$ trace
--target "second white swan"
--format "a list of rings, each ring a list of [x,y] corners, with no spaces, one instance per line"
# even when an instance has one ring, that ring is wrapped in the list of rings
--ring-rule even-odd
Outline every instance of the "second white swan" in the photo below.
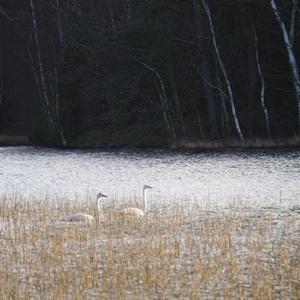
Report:
[[[93,223],[95,220],[96,219],[92,216],[88,214],[82,213],[75,213],[75,214],[60,220],[62,222],[78,222]],[[98,193],[96,197],[96,202],[98,214],[98,218],[100,218],[100,199],[108,196],[102,193]]]
[[[142,218],[146,215],[147,211],[147,194],[148,190],[154,188],[148,185],[144,185],[143,188],[143,209],[142,209],[136,207],[132,207],[126,208],[122,211],[121,212],[121,216],[125,218],[126,219],[138,219]]]

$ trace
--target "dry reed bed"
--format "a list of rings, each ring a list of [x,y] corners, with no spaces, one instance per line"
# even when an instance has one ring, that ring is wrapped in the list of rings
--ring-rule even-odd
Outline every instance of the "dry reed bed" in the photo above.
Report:
[[[171,148],[176,149],[188,149],[186,150],[200,149],[204,150],[234,148],[244,149],[259,148],[299,148],[300,144],[300,136],[296,136],[288,138],[282,139],[261,138],[257,138],[246,140],[242,143],[236,140],[229,139],[209,140],[190,141],[186,140],[180,141],[175,144],[171,145]]]
[[[23,199],[15,195],[2,195],[0,199],[0,299],[199,299],[300,299],[300,217],[299,210],[279,209],[258,209],[234,206],[229,208],[215,211],[193,205],[188,208],[176,205],[171,208],[152,208],[150,214],[141,223],[127,223],[109,213],[115,209],[116,204],[109,205],[104,215],[111,216],[102,219],[94,225],[76,224],[62,224],[56,221],[73,212],[83,211],[95,215],[93,199],[83,201]]]

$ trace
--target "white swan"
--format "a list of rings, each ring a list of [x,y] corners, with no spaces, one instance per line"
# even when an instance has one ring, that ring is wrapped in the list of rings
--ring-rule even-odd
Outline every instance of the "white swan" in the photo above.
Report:
[[[96,219],[92,216],[88,214],[82,213],[75,213],[75,214],[68,217],[64,218],[59,221],[64,222],[85,222],[89,224],[94,222],[95,220]],[[98,215],[98,219],[100,216],[100,199],[108,196],[102,193],[98,193],[96,197],[97,207]]]
[[[144,185],[143,188],[143,210],[135,207],[132,207],[126,208],[120,213],[123,218],[126,219],[139,219],[144,217],[147,212],[147,193],[149,189],[152,189],[152,187],[147,185]]]

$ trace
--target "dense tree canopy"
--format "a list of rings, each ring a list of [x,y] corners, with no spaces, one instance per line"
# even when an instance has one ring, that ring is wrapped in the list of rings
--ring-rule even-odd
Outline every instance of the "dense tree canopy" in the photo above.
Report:
[[[29,135],[34,143],[41,144],[92,145],[167,145],[181,141],[208,140],[235,138],[240,140],[261,137],[281,137],[299,134],[300,123],[299,64],[300,42],[300,3],[296,0],[189,0],[185,1],[171,0],[107,0],[103,1],[91,0],[0,0],[0,132]]]

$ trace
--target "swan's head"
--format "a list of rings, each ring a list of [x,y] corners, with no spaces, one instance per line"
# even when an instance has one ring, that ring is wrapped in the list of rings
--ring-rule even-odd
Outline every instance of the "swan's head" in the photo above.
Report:
[[[108,197],[108,196],[100,192],[100,193],[97,194],[97,200],[100,198],[104,198]]]
[[[144,185],[143,188],[143,190],[151,189],[154,188],[148,185]]]

